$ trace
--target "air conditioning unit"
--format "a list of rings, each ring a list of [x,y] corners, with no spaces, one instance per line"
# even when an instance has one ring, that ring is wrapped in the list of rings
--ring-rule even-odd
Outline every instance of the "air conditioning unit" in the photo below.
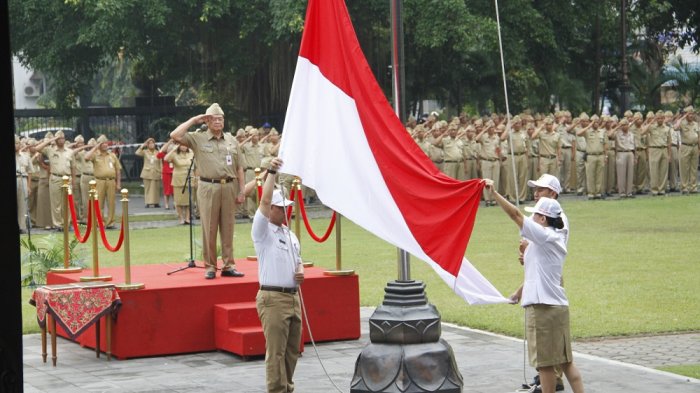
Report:
[[[40,94],[40,89],[38,85],[31,83],[25,83],[23,89],[25,98],[26,97],[39,97],[41,93]]]

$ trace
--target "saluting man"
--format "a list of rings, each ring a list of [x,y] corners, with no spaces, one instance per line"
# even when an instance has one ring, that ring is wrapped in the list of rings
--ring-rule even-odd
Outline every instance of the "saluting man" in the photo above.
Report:
[[[157,157],[158,153],[156,146],[155,139],[151,137],[146,140],[143,144],[138,147],[135,153],[138,157],[143,157],[143,166],[140,176],[144,184],[144,200],[146,208],[150,207],[159,208],[161,190],[160,190],[162,166],[162,161]]]
[[[100,206],[103,212],[106,204],[108,209],[108,217],[105,223],[107,229],[114,229],[115,215],[116,193],[121,184],[121,165],[118,158],[113,152],[109,151],[108,138],[104,135],[100,135],[92,148],[85,156],[86,161],[92,161],[93,165],[97,195]]]
[[[73,151],[65,146],[65,136],[63,131],[58,130],[52,139],[46,139],[37,146],[37,150],[43,154],[48,158],[50,167],[49,190],[51,205],[51,217],[54,230],[62,230],[63,226],[63,215],[62,211],[63,195],[62,187],[63,185],[63,176],[69,176],[72,180],[73,174]],[[55,147],[49,144],[55,142]]]
[[[697,182],[698,178],[697,174],[699,151],[698,141],[700,133],[700,126],[696,119],[694,108],[689,106],[684,109],[685,115],[677,122],[680,133],[681,144],[680,149],[680,167],[681,189],[681,194],[697,193]]]
[[[236,270],[233,252],[233,238],[236,206],[244,202],[244,176],[240,146],[232,134],[223,132],[225,124],[224,113],[219,104],[213,103],[204,114],[195,116],[178,126],[170,135],[174,140],[191,148],[198,168],[199,178],[197,192],[197,204],[200,214],[202,229],[203,256],[206,270],[205,279],[214,279],[217,267],[217,233],[220,232],[223,264],[221,271],[221,277],[240,277],[244,274]],[[189,128],[206,122],[207,130],[203,132],[188,132]]]

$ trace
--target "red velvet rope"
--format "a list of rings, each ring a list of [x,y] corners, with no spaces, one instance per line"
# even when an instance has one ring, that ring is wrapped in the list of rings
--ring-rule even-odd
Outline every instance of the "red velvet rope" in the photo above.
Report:
[[[332,216],[330,222],[329,226],[323,236],[319,238],[313,231],[308,220],[305,207],[301,189],[299,189],[297,193],[298,193],[298,202],[300,205],[300,209],[303,220],[307,231],[313,240],[317,242],[321,243],[326,241],[330,235],[334,226],[336,218],[336,212],[334,211]]]
[[[288,223],[290,222],[293,210],[293,206],[289,206],[287,209],[287,215],[286,219]],[[295,198],[295,194],[292,190],[289,197],[290,201],[294,202]]]
[[[91,232],[92,222],[92,209],[88,209],[87,227],[86,229],[85,236],[81,236],[80,229],[76,217],[77,215],[75,209],[73,195],[69,193],[68,198],[73,228],[76,239],[81,243],[85,243],[89,238]]]
[[[123,241],[124,235],[124,224],[123,226],[124,219],[122,215],[122,221],[120,231],[120,235],[116,246],[112,247],[107,240],[103,220],[101,213],[96,215],[100,230],[102,241],[106,249],[112,252],[118,251],[121,247]],[[94,205],[95,211],[100,212],[99,200],[95,200]]]

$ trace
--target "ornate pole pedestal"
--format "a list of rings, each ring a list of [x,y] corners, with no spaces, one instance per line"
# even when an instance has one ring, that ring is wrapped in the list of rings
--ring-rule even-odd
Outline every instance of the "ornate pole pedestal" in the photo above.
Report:
[[[356,362],[354,375],[351,384],[351,392],[462,392],[463,380],[456,364],[453,352],[449,344],[441,338],[441,317],[435,306],[429,303],[425,294],[425,284],[419,281],[410,280],[389,282],[385,288],[385,297],[383,303],[375,311],[370,319],[370,343],[363,349]]]
[[[64,175],[62,178],[63,183],[62,188],[62,194],[63,198],[62,203],[62,209],[63,223],[62,227],[63,231],[64,262],[62,268],[53,268],[49,270],[53,273],[62,273],[64,274],[82,272],[82,267],[71,266],[69,238],[69,218],[70,216],[68,210],[69,209],[68,198],[71,193],[70,181],[70,177]]]
[[[116,284],[115,287],[120,290],[136,290],[145,288],[145,284],[141,283],[131,283],[130,255],[129,224],[128,217],[128,189],[121,189],[122,200],[121,198],[122,206],[123,227],[124,235],[124,256],[125,278],[125,282],[120,284]]]

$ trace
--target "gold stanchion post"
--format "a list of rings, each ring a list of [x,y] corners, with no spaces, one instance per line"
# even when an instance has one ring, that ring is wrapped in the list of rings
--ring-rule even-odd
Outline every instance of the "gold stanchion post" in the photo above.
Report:
[[[336,216],[335,227],[336,253],[336,270],[332,271],[324,271],[324,275],[343,276],[350,275],[354,275],[354,270],[342,270],[341,228],[341,220],[342,216],[337,212],[335,212]]]
[[[299,197],[298,192],[301,188],[301,179],[297,177],[293,180],[292,187],[292,191],[290,192],[296,193],[296,200],[294,206],[294,232],[301,245],[301,210]],[[310,267],[314,266],[313,262],[303,261],[304,267]]]
[[[98,199],[95,180],[91,180],[89,183],[90,187],[89,196],[89,207],[92,209],[93,217],[92,231],[91,236],[92,236],[93,270],[93,276],[80,277],[80,282],[93,281],[111,281],[112,277],[107,275],[105,276],[100,276],[99,273],[98,248],[98,233],[99,229],[98,216],[103,213],[95,207],[94,201]]]
[[[129,230],[128,209],[128,189],[121,189],[122,200],[121,198],[122,206],[122,213],[124,236],[124,257],[125,279],[124,283],[115,285],[116,288],[120,290],[136,290],[145,288],[145,284],[141,283],[131,283],[130,256]]]
[[[64,175],[62,178],[63,183],[62,188],[62,194],[63,198],[62,202],[63,230],[63,237],[64,255],[63,268],[53,268],[49,271],[56,273],[75,273],[83,271],[81,267],[72,267],[70,257],[69,234],[69,218],[70,216],[68,210],[69,208],[68,199],[71,192],[70,181],[70,177]]]

